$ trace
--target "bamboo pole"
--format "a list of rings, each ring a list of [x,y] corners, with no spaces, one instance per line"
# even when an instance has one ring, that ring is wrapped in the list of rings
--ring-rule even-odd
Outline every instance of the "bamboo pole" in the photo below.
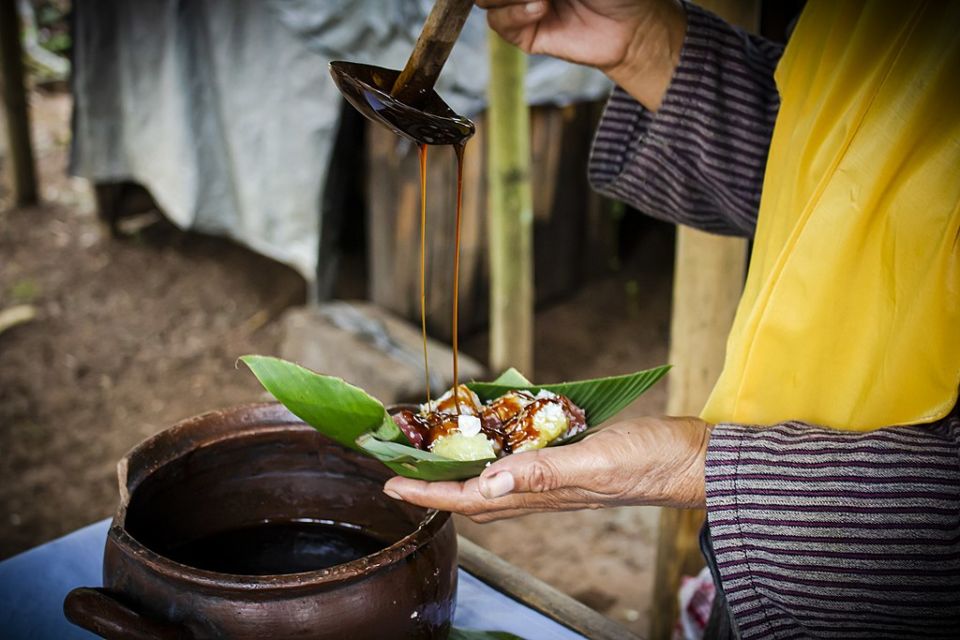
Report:
[[[714,236],[689,228],[680,228],[677,238],[669,362],[674,365],[669,380],[668,415],[695,415],[700,412],[723,366],[726,337],[730,329],[744,279],[746,240]],[[697,575],[704,564],[699,548],[699,532],[705,516],[702,510],[665,509],[661,509],[651,617],[651,639],[669,638],[679,611],[678,592],[683,575]]]
[[[528,376],[533,376],[533,212],[530,179],[530,138],[529,109],[526,103],[524,84],[527,63],[525,54],[490,31],[488,39],[490,66],[489,101],[488,113],[489,143],[488,159],[490,282],[490,367],[496,373],[512,365]]]
[[[745,276],[747,243],[743,239],[715,236],[682,226],[677,232],[670,351],[669,360],[674,366],[670,373],[667,412],[671,415],[699,415],[722,369],[727,338],[741,293]],[[696,575],[705,564],[699,549],[699,532],[706,514],[701,510],[661,509],[651,616],[651,638],[657,640],[670,638],[679,613],[678,592],[683,575]],[[755,31],[759,28],[759,2],[755,0],[703,0],[701,4],[730,22]]]
[[[25,88],[20,37],[20,23],[15,0],[0,0],[0,101],[2,101],[5,118],[7,147],[13,176],[13,200],[16,207],[37,203],[37,189],[34,160],[30,137],[30,122]]]

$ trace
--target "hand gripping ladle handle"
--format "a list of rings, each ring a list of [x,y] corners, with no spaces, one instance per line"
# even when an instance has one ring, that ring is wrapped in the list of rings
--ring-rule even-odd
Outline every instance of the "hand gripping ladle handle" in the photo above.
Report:
[[[408,105],[416,107],[424,96],[433,88],[454,44],[473,5],[473,0],[437,0],[429,14],[406,65],[392,87],[391,96]]]

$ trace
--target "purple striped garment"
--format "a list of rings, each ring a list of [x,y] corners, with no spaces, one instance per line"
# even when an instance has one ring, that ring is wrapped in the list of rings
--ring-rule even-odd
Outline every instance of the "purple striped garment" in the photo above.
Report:
[[[595,190],[628,203],[651,216],[726,235],[752,236],[755,230],[767,153],[780,101],[772,76],[783,47],[731,28],[716,17],[692,5],[687,5],[688,28],[675,75],[657,113],[649,112],[619,87],[614,89],[593,142],[588,175]]]
[[[931,425],[891,428],[865,433],[844,432],[792,421],[766,428],[722,423],[715,428],[709,445],[706,475],[708,523],[720,578],[740,638],[917,638],[960,637],[960,414],[956,407],[951,416]],[[588,175],[595,188],[655,217],[722,234],[753,236],[767,152],[780,100],[772,76],[782,48],[733,28],[706,11],[687,4],[688,28],[678,68],[660,109],[651,114],[619,87],[613,91],[596,136]]]

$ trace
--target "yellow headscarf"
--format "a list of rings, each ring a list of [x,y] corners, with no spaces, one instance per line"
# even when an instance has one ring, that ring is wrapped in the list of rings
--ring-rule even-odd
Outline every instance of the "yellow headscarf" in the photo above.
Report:
[[[702,414],[707,421],[769,424],[794,418],[846,430],[868,430],[884,426],[926,423],[945,416],[955,404],[960,383],[960,2],[843,1],[808,2],[778,66],[776,78],[782,101],[772,139],[749,274],[728,343],[725,367]]]

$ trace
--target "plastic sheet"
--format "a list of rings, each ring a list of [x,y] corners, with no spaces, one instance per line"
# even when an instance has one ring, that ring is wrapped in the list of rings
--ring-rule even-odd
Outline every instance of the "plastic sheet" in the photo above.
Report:
[[[145,186],[176,225],[234,238],[256,251],[293,266],[310,281],[316,280],[324,188],[342,103],[326,68],[331,59],[347,59],[396,68],[404,64],[431,4],[426,0],[215,0],[128,2],[121,0],[79,0],[74,3],[74,114],[72,173],[99,182],[135,181]],[[485,15],[475,8],[440,78],[438,89],[453,108],[469,116],[483,110],[487,80]],[[563,104],[602,97],[610,86],[599,72],[546,58],[533,58],[526,82],[531,104]]]

